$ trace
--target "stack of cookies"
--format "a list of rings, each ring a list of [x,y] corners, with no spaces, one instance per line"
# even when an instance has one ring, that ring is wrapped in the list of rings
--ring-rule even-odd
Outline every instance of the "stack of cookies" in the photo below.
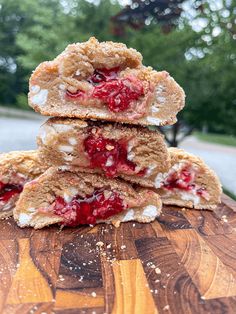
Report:
[[[167,147],[161,134],[150,130],[148,126],[170,125],[176,122],[176,115],[184,106],[185,95],[183,90],[166,71],[158,72],[142,64],[142,55],[134,49],[128,49],[125,45],[111,42],[99,42],[93,37],[87,42],[69,45],[64,52],[52,61],[40,64],[31,76],[30,82],[29,103],[34,110],[51,117],[42,125],[38,139],[37,164],[35,173],[43,173],[36,178],[29,175],[20,186],[20,191],[9,206],[5,203],[5,208],[12,208],[15,201],[19,197],[14,213],[14,217],[20,227],[30,226],[40,228],[55,223],[70,226],[85,224],[93,225],[101,222],[112,223],[116,226],[125,221],[151,222],[161,213],[162,203],[200,209],[214,209],[220,200],[221,188],[217,176],[200,159],[181,150]],[[0,173],[0,188],[2,181]]]

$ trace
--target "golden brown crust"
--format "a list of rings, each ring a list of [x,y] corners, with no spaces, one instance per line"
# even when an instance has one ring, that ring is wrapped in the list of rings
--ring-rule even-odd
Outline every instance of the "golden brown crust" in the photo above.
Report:
[[[6,211],[0,212],[0,219],[3,219],[1,220],[6,219],[12,216],[13,212],[13,210],[10,210]]]
[[[17,172],[27,176],[29,176],[33,178],[39,175],[48,168],[42,164],[42,163],[39,158],[38,153],[37,151],[33,150],[29,151],[14,151],[7,153],[0,154],[0,176],[4,175],[8,176],[7,175],[12,172]]]
[[[93,193],[95,189],[104,189],[113,191],[116,190],[127,205],[129,209],[133,208],[139,211],[150,205],[156,206],[156,214],[153,214],[149,217],[135,217],[133,218],[142,222],[153,220],[160,213],[161,207],[161,202],[159,196],[154,192],[146,189],[138,188],[135,189],[130,185],[123,181],[117,180],[110,180],[99,175],[75,172],[73,168],[65,167],[58,169],[52,167],[39,177],[25,185],[24,189],[14,210],[14,218],[20,227],[30,226],[37,229],[53,223],[61,222],[62,218],[52,213],[50,214],[41,210],[38,211],[39,208],[48,208],[54,201],[56,196],[64,197],[79,195],[84,197]],[[118,218],[121,216],[117,216],[116,222],[112,218],[107,221],[118,224]]]
[[[129,161],[134,162],[139,172],[142,169],[147,169],[146,174],[142,176],[134,173],[130,175],[127,174],[127,170],[120,170],[116,175],[128,181],[134,182],[146,187],[153,187],[155,178],[158,173],[168,171],[170,166],[170,159],[167,148],[162,135],[155,131],[148,130],[147,128],[141,127],[127,126],[116,124],[92,122],[92,121],[85,122],[78,119],[73,119],[51,118],[40,128],[40,134],[38,138],[39,154],[44,161],[49,165],[61,166],[62,165],[71,165],[79,167],[79,171],[84,171],[92,173],[102,173],[103,171],[98,168],[95,169],[90,167],[90,160],[87,154],[84,150],[84,139],[91,135],[96,133],[103,137],[117,141],[121,140],[127,142],[128,156]]]
[[[29,104],[37,111],[44,115],[88,119],[104,120],[125,123],[145,125],[161,125],[172,124],[176,122],[176,114],[184,107],[185,96],[184,92],[180,86],[165,71],[159,72],[155,71],[150,67],[146,67],[142,65],[142,56],[135,50],[127,47],[123,44],[119,44],[111,42],[103,42],[99,43],[95,38],[90,38],[88,42],[69,45],[65,51],[52,61],[41,63],[33,73],[30,79],[30,83]],[[79,90],[87,91],[91,88],[86,80],[97,68],[104,68],[108,69],[118,67],[122,70],[121,75],[133,75],[143,82],[146,87],[150,85],[152,92],[148,92],[137,108],[129,109],[122,112],[111,112],[105,104],[97,106],[98,100],[86,100],[82,105],[82,101],[65,98],[65,91],[68,90],[73,93]],[[144,105],[147,101],[148,105]]]
[[[163,203],[167,205],[175,205],[183,207],[193,208],[198,209],[205,209],[214,210],[221,201],[222,188],[219,179],[216,175],[213,170],[208,167],[202,159],[181,149],[175,148],[168,148],[171,158],[171,165],[172,167],[181,163],[188,163],[192,165],[198,169],[194,183],[200,187],[205,188],[210,197],[207,200],[202,197],[199,198],[200,202],[195,204],[193,200],[181,199],[180,191],[176,190],[170,192],[163,188],[157,190],[160,195],[161,195]]]
[[[32,180],[44,172],[48,168],[41,164],[37,151],[15,151],[8,153],[0,154],[0,181],[7,183],[11,183],[16,184],[20,183],[22,184],[26,181]],[[0,218],[6,218],[12,215],[12,211],[15,203],[19,196],[10,199],[7,209],[0,211]],[[20,180],[22,182],[16,182]]]

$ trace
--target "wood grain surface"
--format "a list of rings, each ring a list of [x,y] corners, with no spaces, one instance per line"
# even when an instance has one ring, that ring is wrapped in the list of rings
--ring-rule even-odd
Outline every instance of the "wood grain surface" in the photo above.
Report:
[[[221,203],[215,212],[188,210],[170,206],[164,207],[162,215],[152,224],[124,223],[119,229],[109,225],[99,225],[94,227],[68,228],[61,230],[56,226],[37,231],[30,229],[19,229],[11,219],[0,222],[1,229],[0,238],[0,313],[13,314],[44,314],[48,313],[83,314],[155,314],[210,313],[219,314],[236,313],[236,203],[223,194]]]

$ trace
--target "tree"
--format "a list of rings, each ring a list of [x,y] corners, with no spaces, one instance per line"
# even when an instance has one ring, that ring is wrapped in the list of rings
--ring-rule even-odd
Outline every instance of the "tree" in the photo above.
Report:
[[[110,32],[110,24],[109,17],[120,9],[120,5],[113,4],[108,0],[101,0],[97,6],[84,0],[78,1],[63,1],[63,6],[61,0],[42,0],[35,2],[33,7],[29,8],[31,0],[22,0],[20,6],[21,15],[32,20],[28,21],[29,27],[26,27],[17,33],[15,43],[21,53],[16,56],[16,62],[24,68],[25,72],[21,80],[25,82],[24,88],[21,90],[21,94],[17,97],[18,103],[22,106],[27,107],[27,99],[26,94],[28,90],[28,80],[31,72],[40,62],[52,59],[62,52],[69,43],[84,41],[90,37],[95,35],[98,39],[103,40],[111,39]],[[32,16],[29,18],[29,10]]]
[[[236,58],[235,46],[236,36],[236,28],[235,17],[236,1],[224,1],[222,6],[214,1],[209,0],[205,4],[201,13],[195,18],[200,18],[206,21],[205,26],[199,33],[201,36],[195,45],[190,61],[189,68],[186,73],[190,81],[186,85],[186,92],[191,95],[189,107],[184,114],[184,118],[196,127],[207,129],[214,132],[226,133],[236,135],[236,92],[235,88]]]
[[[168,70],[186,91],[186,106],[179,116],[182,125],[183,121],[192,127],[183,128],[188,135],[194,127],[215,132],[236,134],[236,93],[234,80],[235,74],[235,44],[236,36],[234,16],[234,11],[236,7],[235,1],[228,2],[228,6],[217,8],[214,7],[214,1],[206,1],[201,12],[197,11],[196,15],[193,20],[189,20],[183,15],[180,26],[168,34],[164,34],[159,27],[154,23],[138,32],[131,40],[131,45],[141,51],[144,57],[144,62],[151,65],[155,68]],[[176,137],[178,134],[175,127],[167,129],[168,135],[172,134],[171,145],[177,145]],[[203,19],[206,26],[197,31],[193,26],[198,19]],[[165,127],[160,130],[165,132]]]
[[[2,104],[13,104],[16,100],[16,96],[24,87],[24,83],[21,77],[25,75],[25,71],[23,67],[17,62],[17,58],[22,52],[20,48],[16,44],[16,39],[17,33],[27,26],[28,22],[26,22],[24,17],[22,13],[19,9],[19,5],[16,1],[12,0],[0,0],[0,83],[0,100]]]
[[[77,1],[63,1],[63,7],[59,0],[41,1],[40,10],[36,10],[34,13],[34,25],[31,27],[18,34],[17,39],[17,45],[22,49],[23,53],[18,59],[24,67],[30,70],[34,69],[39,63],[45,60],[50,60],[63,51],[68,44],[87,40],[89,37],[94,36],[101,40],[108,40],[112,37],[109,31],[110,22],[109,21],[109,17],[120,8],[117,4],[113,4],[108,0],[101,0],[98,5],[83,0]]]

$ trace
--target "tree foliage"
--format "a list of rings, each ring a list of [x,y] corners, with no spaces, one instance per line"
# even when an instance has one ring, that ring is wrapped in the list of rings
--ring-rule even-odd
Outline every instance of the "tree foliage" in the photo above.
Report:
[[[110,18],[121,10],[121,6],[116,2],[108,0],[93,1],[79,0],[40,0],[36,1],[28,0],[0,0],[0,104],[24,107],[28,86],[28,79],[31,72],[41,61],[52,59],[65,48],[68,43],[77,42],[86,40],[91,36],[95,36],[100,40],[124,41],[128,46],[136,47],[143,55],[145,64],[150,65],[159,70],[165,69],[175,78],[186,91],[186,106],[179,117],[194,127],[207,129],[211,131],[236,134],[236,92],[235,88],[236,56],[235,47],[236,35],[235,16],[236,0],[221,1],[205,0],[201,11],[194,10],[194,1],[189,1],[194,16],[189,17],[188,11],[184,12],[179,21],[179,26],[166,34],[156,22],[151,22],[141,29],[136,31],[127,28],[125,35],[119,39],[112,31],[113,26]],[[223,4],[217,7],[217,3]],[[201,26],[196,29],[196,25]]]

